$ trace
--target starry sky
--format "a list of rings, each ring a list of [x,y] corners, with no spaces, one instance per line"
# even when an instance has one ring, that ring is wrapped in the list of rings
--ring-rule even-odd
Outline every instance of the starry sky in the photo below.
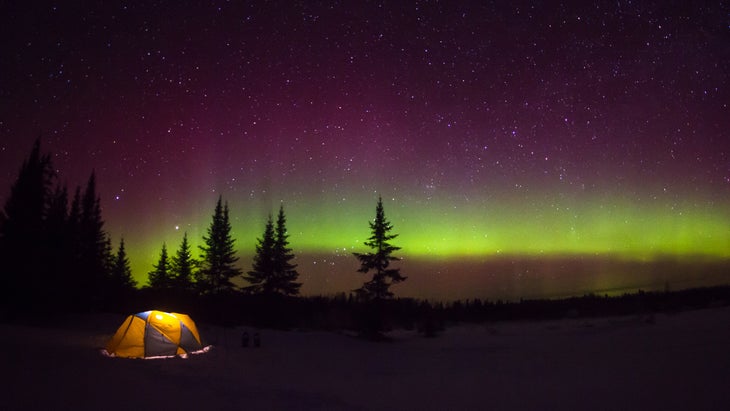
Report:
[[[116,245],[124,237],[135,277],[143,284],[164,243],[174,252],[186,231],[196,246],[208,227],[218,195],[228,202],[242,270],[249,270],[256,238],[261,236],[267,216],[283,203],[305,295],[328,294],[355,289],[365,280],[351,252],[362,252],[379,195],[402,248],[400,267],[409,280],[393,288],[397,295],[437,299],[548,297],[586,293],[730,283],[730,6],[727,2],[621,1],[590,2],[382,1],[1,2],[0,9],[0,199],[4,203],[19,167],[40,135],[44,150],[52,153],[61,184],[83,185],[93,169],[97,176],[106,228]]]

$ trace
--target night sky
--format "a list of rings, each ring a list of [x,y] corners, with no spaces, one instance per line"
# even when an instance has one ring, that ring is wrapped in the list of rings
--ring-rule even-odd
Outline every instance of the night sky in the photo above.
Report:
[[[499,2],[227,2],[223,1],[89,2],[1,2],[0,8],[0,202],[5,202],[20,165],[40,135],[44,150],[53,154],[60,181],[73,190],[95,169],[106,225],[115,245],[124,237],[135,278],[143,284],[164,243],[174,253],[186,230],[194,246],[201,242],[219,194],[229,203],[241,269],[249,270],[256,238],[261,236],[267,216],[283,203],[304,294],[328,294],[357,288],[364,280],[352,251],[363,252],[378,196],[382,197],[404,259],[399,265],[409,280],[392,288],[396,295],[430,298],[512,298],[615,291],[637,287],[673,288],[730,283],[730,5],[726,2],[649,1]]]

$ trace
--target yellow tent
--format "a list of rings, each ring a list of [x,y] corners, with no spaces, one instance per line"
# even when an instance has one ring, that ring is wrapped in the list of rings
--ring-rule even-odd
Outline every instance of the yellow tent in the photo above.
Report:
[[[118,329],[115,334],[106,345],[106,351],[109,356],[136,358],[164,357],[179,355],[183,356],[203,350],[201,340],[196,325],[188,315],[177,313],[169,313],[153,310],[130,315]]]

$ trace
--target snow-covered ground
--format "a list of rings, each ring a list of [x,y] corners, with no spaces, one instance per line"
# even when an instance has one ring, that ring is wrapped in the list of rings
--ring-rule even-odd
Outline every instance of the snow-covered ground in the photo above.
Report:
[[[241,348],[240,340],[244,328],[219,328],[198,324],[204,339],[215,347],[208,353],[184,359],[154,360],[131,360],[101,356],[100,350],[125,317],[106,315],[77,317],[62,326],[43,327],[0,325],[0,371],[2,375],[0,409],[132,410],[381,409],[607,409],[724,409],[730,401],[730,308],[718,308],[667,315],[535,322],[510,322],[452,327],[436,338],[425,339],[410,331],[393,332],[394,342],[382,343],[367,342],[340,333],[260,330],[262,347]]]

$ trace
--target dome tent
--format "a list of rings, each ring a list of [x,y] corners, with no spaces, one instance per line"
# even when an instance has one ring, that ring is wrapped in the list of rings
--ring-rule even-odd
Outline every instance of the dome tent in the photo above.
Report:
[[[107,355],[111,356],[133,358],[156,358],[176,356],[185,356],[189,354],[207,351],[202,344],[196,325],[188,315],[151,310],[128,316],[107,344],[105,350]]]

